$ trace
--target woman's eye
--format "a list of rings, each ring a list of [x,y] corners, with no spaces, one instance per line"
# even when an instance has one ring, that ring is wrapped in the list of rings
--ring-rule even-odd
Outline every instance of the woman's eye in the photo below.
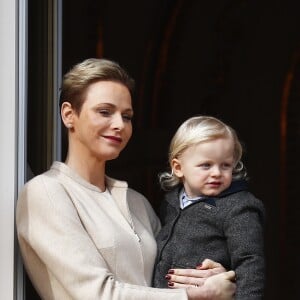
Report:
[[[131,115],[129,115],[125,114],[127,115],[122,115],[123,120],[129,122],[132,120],[133,116]]]
[[[105,116],[109,116],[110,115],[110,111],[105,109],[102,109],[98,111],[101,115]]]

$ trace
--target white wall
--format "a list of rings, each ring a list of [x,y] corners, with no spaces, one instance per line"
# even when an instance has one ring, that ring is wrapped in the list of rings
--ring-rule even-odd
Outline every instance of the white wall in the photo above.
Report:
[[[7,300],[12,300],[14,296],[14,231],[15,233],[14,210],[17,185],[16,142],[17,138],[16,129],[16,114],[17,92],[16,51],[17,47],[16,42],[16,1],[12,0],[0,0],[0,56],[1,60],[0,75],[0,242],[0,299]]]

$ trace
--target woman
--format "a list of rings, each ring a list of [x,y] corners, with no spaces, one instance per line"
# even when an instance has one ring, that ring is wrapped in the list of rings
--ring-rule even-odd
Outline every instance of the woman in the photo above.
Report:
[[[200,278],[203,272],[220,272],[221,266],[209,261],[213,270],[175,270],[170,280],[174,282],[174,287],[188,287],[192,284],[200,286],[183,289],[161,289],[149,288],[156,254],[156,243],[154,237],[160,229],[160,223],[147,200],[140,194],[128,188],[126,183],[105,176],[105,162],[117,158],[131,137],[133,109],[131,103],[133,88],[133,81],[119,65],[107,60],[89,59],[73,67],[63,78],[60,101],[62,121],[68,130],[69,147],[65,163],[54,162],[49,171],[34,178],[26,184],[19,197],[17,208],[17,228],[20,247],[27,272],[42,299],[147,299],[151,300],[164,299],[230,299],[235,287],[230,281],[234,275],[233,271],[213,276],[205,280]]]

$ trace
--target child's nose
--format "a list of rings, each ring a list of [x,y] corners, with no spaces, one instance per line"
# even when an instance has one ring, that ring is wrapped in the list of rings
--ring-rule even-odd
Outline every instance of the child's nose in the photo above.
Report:
[[[219,167],[220,166],[214,166],[212,169],[212,175],[215,176],[220,176],[221,175],[221,171]]]

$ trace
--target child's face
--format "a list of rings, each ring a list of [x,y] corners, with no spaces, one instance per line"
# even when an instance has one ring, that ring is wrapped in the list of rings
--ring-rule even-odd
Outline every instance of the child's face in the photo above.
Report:
[[[173,171],[177,177],[181,178],[187,195],[191,198],[201,195],[210,196],[215,196],[219,194],[230,186],[232,179],[232,173],[234,165],[234,145],[231,138],[220,138],[211,141],[200,143],[185,150],[179,158],[173,159],[172,163]]]

